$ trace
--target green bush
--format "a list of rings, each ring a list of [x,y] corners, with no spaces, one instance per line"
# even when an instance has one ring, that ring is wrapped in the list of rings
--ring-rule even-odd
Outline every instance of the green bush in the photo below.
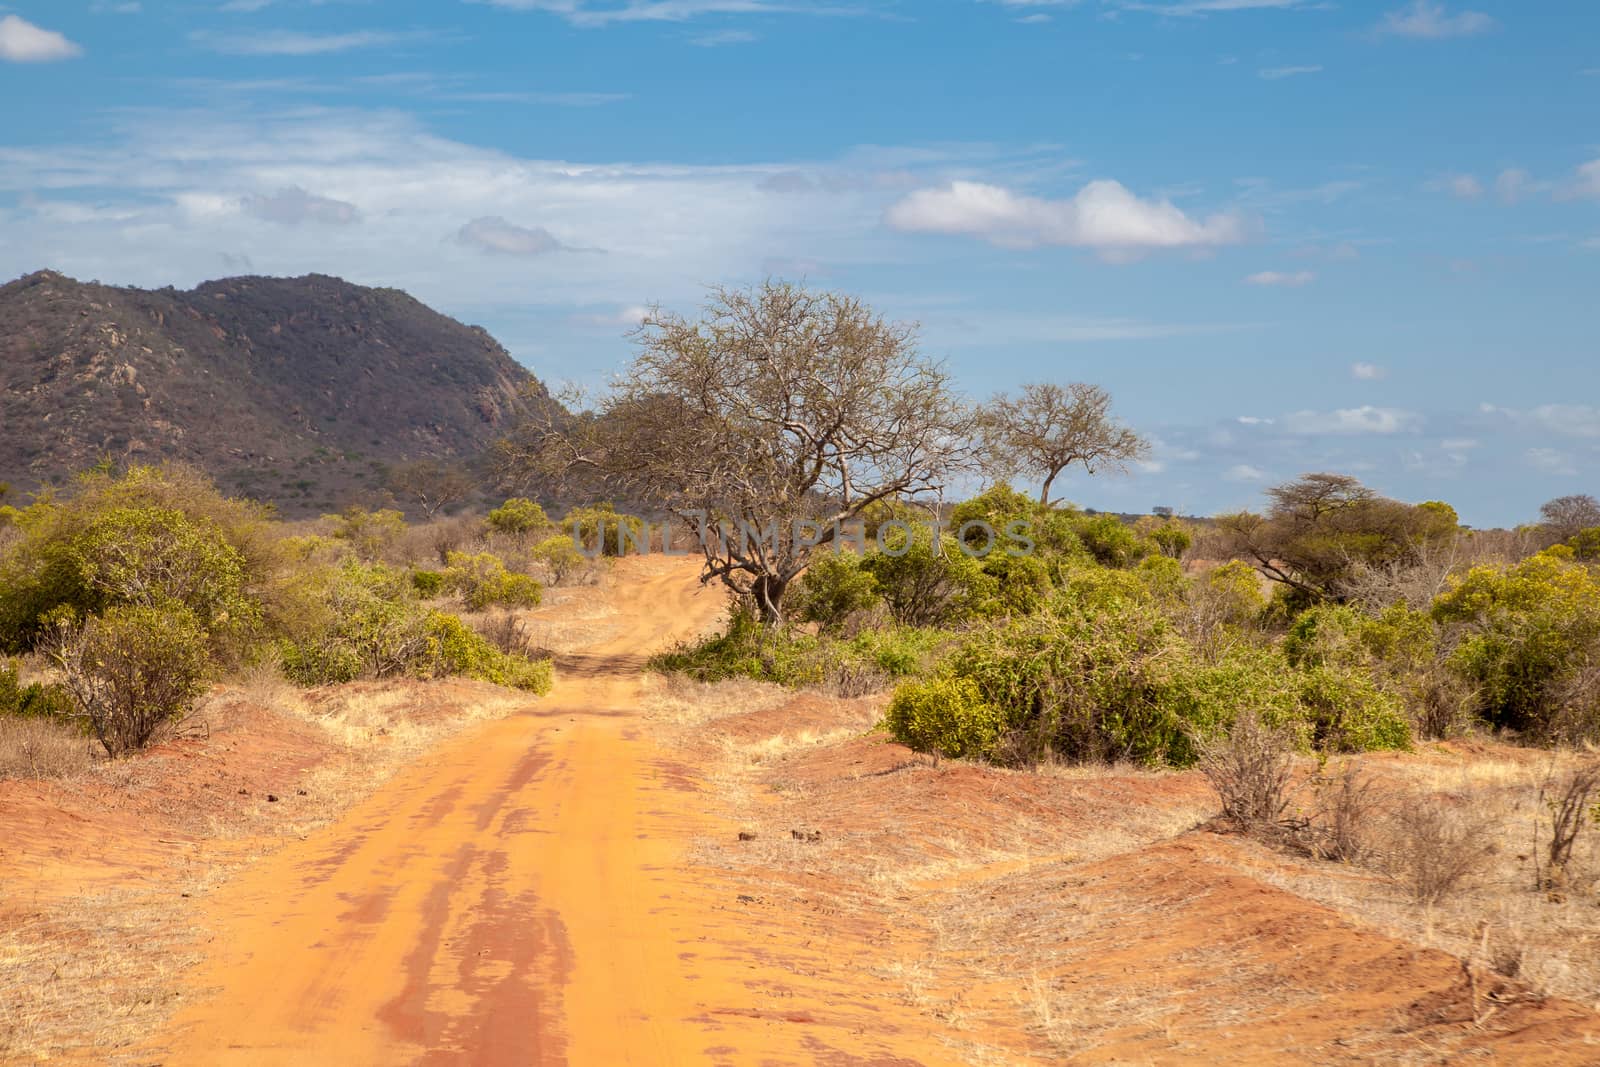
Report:
[[[413,569],[411,573],[411,582],[418,595],[426,599],[430,599],[443,595],[446,587],[446,577],[444,573],[437,571],[422,569]]]
[[[545,568],[553,584],[560,585],[569,578],[585,570],[589,562],[579,550],[569,535],[559,534],[541,541],[531,549],[529,554],[532,562]]]
[[[1077,517],[1071,525],[1078,539],[1099,564],[1106,567],[1125,568],[1133,566],[1150,553],[1152,545],[1114,515],[1101,515]]]
[[[1147,763],[1189,763],[1193,758],[1183,715],[1191,706],[1179,683],[1189,660],[1187,649],[1153,605],[1132,603],[1076,609],[1067,602],[1046,613],[977,629],[956,649],[944,668],[948,676],[972,681],[985,702],[1003,711],[1016,732],[1010,746],[1024,758],[1040,759],[1051,755],[1073,761],[1111,761],[1126,759]]]
[[[118,605],[80,623],[73,622],[65,610],[56,615],[51,652],[76,711],[113,759],[144,747],[164,723],[184,717],[204,689],[209,660],[206,636],[195,616],[181,606]]]
[[[280,641],[280,656],[285,675],[298,684],[315,685],[394,676],[427,678],[460,675],[537,692],[547,692],[553,675],[550,662],[503,653],[453,615],[426,609],[418,600],[413,578],[385,566],[350,561],[341,566],[314,573],[304,580],[305,613],[296,632]]]
[[[64,718],[71,715],[75,707],[67,690],[58,684],[22,683],[17,664],[0,661],[0,717],[10,716],[32,718]]]
[[[863,565],[863,557],[853,552],[835,550],[816,555],[787,599],[793,616],[802,621],[816,623],[826,633],[838,632],[854,617],[880,602],[877,579]]]
[[[1567,546],[1571,548],[1577,561],[1588,563],[1600,562],[1600,527],[1591,527],[1581,531],[1566,542]]]
[[[892,529],[885,538],[885,550],[868,553],[860,566],[873,578],[892,619],[905,626],[949,625],[974,615],[998,595],[998,581],[984,571],[981,561],[963,554],[955,537],[944,533],[935,544],[932,529],[917,526],[910,531]]]
[[[895,691],[886,711],[884,726],[893,738],[915,751],[953,758],[986,758],[994,755],[1008,727],[1006,714],[985,700],[976,683],[972,679],[943,677],[901,685]]]
[[[62,608],[82,619],[116,605],[159,606],[178,604],[197,618],[217,651],[233,647],[252,634],[263,613],[261,598],[278,567],[279,552],[259,508],[223,498],[208,482],[180,469],[135,468],[118,478],[99,471],[79,479],[75,495],[65,501],[46,496],[20,513],[20,537],[0,559],[0,649],[14,653],[32,648],[43,635],[43,618]]]
[[[884,689],[892,680],[923,672],[948,637],[937,631],[894,626],[864,631],[845,641],[762,625],[748,605],[732,608],[727,625],[719,632],[697,642],[683,644],[651,658],[648,665],[654,671],[682,673],[699,681],[714,682],[742,676],[796,688],[823,688],[849,697]]]
[[[1160,524],[1151,529],[1147,535],[1149,539],[1163,556],[1175,560],[1180,560],[1193,544],[1193,536],[1186,527],[1176,522],[1169,521]]]
[[[358,678],[417,674],[426,659],[428,637],[427,614],[421,610],[412,581],[403,573],[380,564],[349,561],[338,567],[309,572],[296,583],[303,607],[293,628],[278,644],[285,676],[298,684],[311,685],[352,681]]]
[[[1209,570],[1199,581],[1191,592],[1191,597],[1203,602],[1209,610],[1208,614],[1224,625],[1238,627],[1246,626],[1256,621],[1267,606],[1267,597],[1263,594],[1260,574],[1246,562],[1235,560]]]
[[[486,519],[489,528],[500,534],[521,535],[548,528],[553,525],[540,505],[526,498],[517,497],[506,500],[501,506],[490,511]]]
[[[471,555],[463,553],[449,553],[442,577],[445,587],[462,596],[468,608],[475,611],[494,605],[529,607],[540,603],[542,595],[541,585],[530,576],[508,571],[501,559],[490,553]]]
[[[1030,614],[1038,611],[1045,605],[1052,590],[1049,567],[1041,560],[1031,555],[1014,555],[1003,548],[992,552],[982,560],[981,571],[995,581],[995,593],[985,610],[985,614]]]
[[[427,618],[429,644],[423,660],[422,673],[426,676],[458,675],[540,694],[547,693],[553,685],[553,663],[548,659],[529,659],[520,655],[501,651],[455,616],[433,611]]]
[[[1563,736],[1574,739],[1600,734],[1600,699],[1579,683],[1581,673],[1600,653],[1600,579],[1592,568],[1574,561],[1570,547],[1558,546],[1509,567],[1474,566],[1433,602],[1432,618],[1455,635],[1454,648],[1445,662],[1478,692],[1478,712],[1492,725],[1525,732],[1541,738]]]
[[[1390,749],[1409,749],[1411,744],[1410,726],[1401,699],[1381,689],[1372,677],[1358,669],[1344,669],[1328,666],[1315,666],[1297,673],[1300,699],[1308,714],[1313,731],[1313,743],[1321,751],[1353,752]]]
[[[404,516],[400,511],[391,509],[372,511],[352,506],[339,515],[325,516],[325,520],[332,523],[334,537],[348,543],[359,559],[368,562],[379,560],[405,533],[407,528]]]
[[[599,555],[618,557],[638,552],[644,546],[645,524],[641,518],[617,513],[610,503],[602,503],[593,506],[573,509],[568,512],[562,524],[590,556]]]

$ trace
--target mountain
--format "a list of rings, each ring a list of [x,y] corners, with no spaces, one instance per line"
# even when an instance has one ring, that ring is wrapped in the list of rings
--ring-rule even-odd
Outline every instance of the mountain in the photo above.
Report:
[[[518,420],[551,401],[545,388],[482,328],[460,324],[395,289],[368,288],[319,274],[296,278],[240,277],[205,283],[192,290],[143,290],[86,283],[44,270],[0,286],[0,479],[21,490],[59,482],[107,457],[116,462],[184,461],[206,470],[225,488],[279,504],[289,514],[380,500],[387,468],[420,458],[471,463]]]

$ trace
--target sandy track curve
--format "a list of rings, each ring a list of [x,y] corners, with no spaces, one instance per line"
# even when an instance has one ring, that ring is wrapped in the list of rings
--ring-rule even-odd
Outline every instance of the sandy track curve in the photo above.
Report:
[[[747,1008],[763,965],[759,950],[739,952],[740,913],[681,862],[686,843],[710,827],[681,775],[638,730],[640,668],[646,651],[705,627],[723,607],[720,596],[700,591],[692,564],[658,559],[625,561],[619,574],[619,635],[562,662],[557,690],[521,714],[474,729],[403,772],[333,825],[265,860],[221,892],[211,905],[209,957],[192,983],[191,1001],[151,1048],[167,1064],[488,1064],[914,1063],[947,1061],[936,1048],[919,1055],[905,1047],[928,1039],[868,1008],[799,999],[787,1018]]]

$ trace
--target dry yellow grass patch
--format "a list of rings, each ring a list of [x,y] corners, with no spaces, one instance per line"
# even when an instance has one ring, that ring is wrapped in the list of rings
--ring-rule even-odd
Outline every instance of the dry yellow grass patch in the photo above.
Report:
[[[88,771],[96,762],[94,742],[69,725],[44,719],[0,716],[0,780],[15,778],[47,779],[68,777]]]

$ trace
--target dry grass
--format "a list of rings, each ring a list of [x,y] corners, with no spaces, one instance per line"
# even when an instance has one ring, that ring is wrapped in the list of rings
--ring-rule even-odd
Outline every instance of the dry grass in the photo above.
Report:
[[[66,724],[43,719],[0,716],[0,780],[13,778],[50,779],[69,777],[89,771],[96,763],[92,742],[79,731]]]
[[[1550,809],[1540,789],[1580,764],[1580,756],[1539,754],[1496,747],[1465,753],[1441,746],[1407,758],[1366,757],[1359,764],[1379,781],[1385,797],[1375,817],[1373,854],[1360,866],[1305,862],[1263,848],[1249,854],[1249,873],[1398,938],[1449,953],[1530,985],[1538,992],[1567,997],[1600,1010],[1600,827],[1591,822],[1577,835],[1559,887],[1535,890],[1549,847]],[[1447,882],[1456,870],[1464,871],[1442,892],[1431,891],[1442,876]],[[1407,853],[1419,849],[1436,855],[1412,858]]]
[[[176,892],[119,892],[80,897],[47,910],[8,914],[0,924],[0,985],[7,993],[0,1001],[0,1061],[26,1063],[124,1049],[172,1011],[181,974],[198,960],[197,931],[190,925],[187,909],[173,905]]]

